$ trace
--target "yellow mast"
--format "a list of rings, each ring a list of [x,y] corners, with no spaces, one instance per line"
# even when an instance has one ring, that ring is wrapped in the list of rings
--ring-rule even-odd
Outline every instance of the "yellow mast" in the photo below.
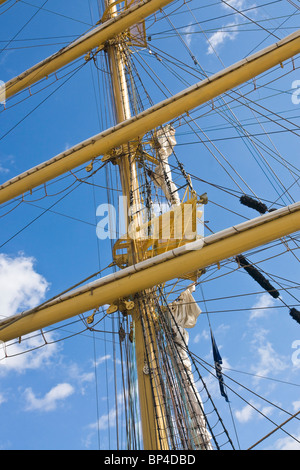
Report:
[[[158,363],[155,330],[153,324],[153,313],[149,304],[143,302],[144,293],[134,297],[136,305],[132,315],[134,320],[136,363],[139,391],[141,419],[144,450],[168,450],[168,445],[164,415],[164,408],[161,402],[162,396]],[[129,98],[125,72],[124,56],[121,51],[124,46],[120,37],[108,43],[107,50],[109,60],[117,123],[121,123],[131,118],[130,102]],[[138,210],[140,206],[140,198],[136,163],[130,147],[130,142],[122,147],[122,154],[118,161],[119,168],[123,191],[123,195],[127,197],[127,206],[124,211],[129,223],[137,228],[142,224],[141,216]],[[142,260],[135,241],[131,240],[130,264],[134,264]],[[112,0],[105,0],[106,9],[112,18],[118,16],[117,4]],[[131,222],[128,214],[131,206],[137,214],[133,214]]]

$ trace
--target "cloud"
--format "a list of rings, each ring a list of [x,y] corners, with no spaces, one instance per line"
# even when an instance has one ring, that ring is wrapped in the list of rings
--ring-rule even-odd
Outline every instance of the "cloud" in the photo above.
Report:
[[[21,310],[29,309],[38,305],[44,298],[49,285],[44,277],[36,272],[34,268],[35,260],[33,258],[20,255],[14,258],[4,254],[0,254],[0,318],[12,316]]]
[[[255,374],[265,376],[269,374],[273,375],[284,370],[288,369],[289,363],[286,359],[276,352],[271,342],[266,339],[268,333],[265,329],[260,329],[255,335],[252,345],[257,357],[256,358],[256,364],[252,366],[252,370]]]
[[[261,375],[266,375],[272,371],[276,371],[284,370],[286,367],[284,363],[274,349],[271,343],[267,342],[266,344],[259,347],[257,351],[260,358],[260,361],[257,367],[258,371]]]
[[[6,402],[7,401],[3,394],[0,393],[0,405]]]
[[[94,364],[97,366],[102,364],[111,359],[111,355],[106,355],[104,356],[103,356],[97,359],[96,363]]]
[[[27,388],[24,393],[26,404],[26,411],[40,411],[47,412],[56,410],[58,403],[70,397],[74,392],[74,387],[67,383],[59,384],[53,388],[42,398],[37,398],[31,388]]]
[[[14,167],[15,159],[14,155],[10,154],[5,154],[0,151],[0,175],[5,175],[10,172],[10,169],[13,165]],[[0,81],[0,96],[1,94],[1,79]],[[1,103],[1,95],[0,97],[0,105]]]
[[[230,7],[229,5],[237,9],[241,9],[243,8],[245,4],[245,0],[226,0],[226,3],[222,3],[222,6],[229,9]],[[228,5],[225,4],[227,3]]]
[[[207,54],[211,55],[218,51],[218,50],[224,43],[228,41],[232,41],[236,39],[238,35],[238,30],[235,28],[241,20],[242,17],[239,14],[235,19],[223,26],[216,32],[210,36],[208,40],[209,44],[208,51],[207,49]],[[242,10],[245,6],[245,0],[228,0],[226,6],[226,3],[222,3],[222,7],[225,8],[228,12],[230,11],[234,14],[234,10],[230,6],[230,5],[238,10]]]
[[[210,335],[208,330],[203,330],[202,332],[197,334],[194,339],[193,342],[193,343],[197,344],[201,342],[202,339],[206,341],[210,339]]]
[[[5,174],[9,173],[10,170],[6,168],[4,168],[0,163],[0,174]]]
[[[48,344],[44,347],[42,347],[45,343],[43,336],[25,337],[22,340],[21,344],[15,343],[10,344],[7,348],[0,344],[0,377],[4,376],[11,372],[22,374],[30,370],[38,370],[46,366],[49,366],[54,356],[57,362],[58,343]],[[46,333],[44,335],[49,343],[54,340],[54,334]]]
[[[74,363],[70,365],[68,365],[68,373],[70,377],[81,385],[91,382],[95,379],[95,373],[94,371],[90,372],[81,372],[81,369],[78,364]]]
[[[44,298],[49,285],[45,278],[35,271],[35,262],[34,258],[25,256],[21,254],[15,257],[11,257],[4,254],[0,254],[0,319],[12,316],[24,310],[32,308],[39,304]],[[29,370],[38,369],[43,366],[48,365],[53,355],[57,353],[58,348],[57,344],[49,344],[46,348],[41,348],[45,343],[44,338],[38,335],[30,337],[26,336],[22,338],[21,344],[15,343],[11,344],[6,348],[0,344],[0,375],[3,376],[10,372],[23,373]],[[53,334],[48,333],[46,336],[47,342],[52,342],[54,338]],[[22,353],[32,350],[26,354]]]
[[[193,33],[195,32],[196,28],[196,26],[192,24],[189,24],[185,31],[186,42],[189,47],[191,46],[191,44],[193,37]]]
[[[66,369],[64,377],[66,378],[68,376],[70,380],[76,383],[76,389],[77,393],[80,393],[83,397],[86,393],[86,391],[90,383],[93,383],[95,380],[95,372],[94,370],[90,372],[86,371],[83,365],[79,365],[76,363],[66,364],[64,360],[64,366]]]
[[[86,427],[89,431],[85,437],[84,445],[88,448],[91,444],[93,438],[95,434],[98,430],[106,431],[116,426],[116,417],[118,412],[121,415],[124,410],[124,393],[122,392],[117,395],[117,407],[112,407],[108,412],[101,415],[97,421],[90,424]],[[135,385],[137,388],[137,383]],[[125,392],[126,395],[126,389]]]
[[[295,413],[299,411],[300,409],[300,401],[296,401],[292,403],[294,411],[295,411]]]
[[[298,442],[292,438],[288,436],[287,437],[279,439],[275,442],[274,446],[272,446],[272,450],[300,450],[300,446],[299,442]],[[300,439],[300,433],[297,434],[299,435],[294,435],[295,438],[299,441]]]
[[[224,30],[222,29],[213,34],[209,39],[209,46],[207,52],[207,54],[211,55],[215,53],[218,49],[226,40],[230,40],[233,41],[236,37],[238,33],[235,31],[231,31],[229,32],[224,29],[230,26],[233,26],[232,23],[230,24],[223,26]]]
[[[241,423],[246,423],[250,421],[252,419],[255,412],[254,407],[253,409],[250,405],[246,405],[244,408],[239,411],[238,409],[235,413],[235,415],[237,420]]]
[[[112,408],[107,414],[103,414],[96,423],[90,424],[90,428],[94,430],[98,429],[102,430],[106,430],[110,427],[115,426],[116,420],[115,420],[117,412],[115,408]]]
[[[263,419],[264,416],[270,416],[274,411],[274,407],[270,406],[261,407],[260,404],[256,403],[252,403],[252,407],[251,404],[247,404],[245,407],[240,410],[235,411],[235,416],[238,421],[243,424],[245,424],[256,418],[259,419]]]
[[[251,320],[264,317],[269,313],[269,308],[274,306],[275,302],[273,298],[271,297],[269,293],[265,293],[259,296],[258,297],[256,302],[253,306],[253,309],[250,316],[250,320]]]

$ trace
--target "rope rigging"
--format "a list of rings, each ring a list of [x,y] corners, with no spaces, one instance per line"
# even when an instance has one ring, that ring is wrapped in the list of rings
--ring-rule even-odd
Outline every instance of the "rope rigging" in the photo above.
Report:
[[[159,217],[168,211],[187,188],[198,196],[207,192],[209,204],[205,209],[204,228],[215,234],[227,219],[226,227],[236,223],[237,218],[250,219],[252,209],[261,215],[298,200],[299,168],[277,139],[279,132],[286,132],[294,138],[298,137],[297,117],[273,111],[264,103],[269,85],[298,71],[299,66],[295,58],[295,69],[287,71],[277,67],[273,75],[264,74],[255,82],[241,87],[170,123],[178,139],[177,146],[172,148],[167,167],[157,144],[159,135],[168,140],[167,128],[156,129],[148,133],[122,153],[122,159],[129,161],[130,208],[134,206],[135,194],[134,183],[136,179],[144,213],[138,206],[131,212],[131,220],[142,212],[146,220],[152,219],[154,204],[158,205]],[[174,315],[172,308],[186,288],[187,279],[178,279],[133,298],[136,310],[141,316],[141,326],[145,346],[144,375],[150,379],[152,398],[155,404],[158,440],[163,449],[166,439],[170,448],[178,450],[213,449],[235,449],[233,433],[239,449],[241,444],[234,412],[237,398],[255,410],[275,427],[279,426],[250,401],[242,397],[238,390],[243,386],[238,382],[228,385],[230,378],[226,373],[226,363],[219,370],[207,344],[202,345],[211,355],[211,361],[205,361],[192,351],[183,329]],[[281,6],[279,0],[255,7],[238,9],[226,2],[228,15],[215,16],[216,7],[221,8],[219,2],[199,6],[177,1],[150,19],[147,31],[148,43],[144,48],[132,45],[126,35],[119,39],[122,60],[125,64],[126,78],[132,115],[136,115],[154,104],[161,95],[168,98],[181,84],[190,85],[197,78],[206,78],[210,75],[195,51],[194,37],[204,39],[217,32],[224,18],[242,16],[243,21],[235,25],[238,31],[248,31],[249,24],[256,26],[263,35],[270,35],[279,39],[282,28],[272,29],[268,18],[254,20],[249,16],[256,8]],[[143,445],[139,424],[140,416],[137,385],[138,373],[135,362],[136,344],[135,340],[136,326],[130,315],[120,309],[109,315],[106,306],[59,327],[38,333],[41,344],[38,349],[56,343],[86,339],[94,347],[92,352],[95,384],[98,450],[105,445],[105,434],[101,429],[107,429],[108,448],[140,449]],[[226,312],[231,319],[234,313],[246,324],[246,314],[254,310],[274,312],[288,306],[292,318],[300,324],[298,281],[293,281],[299,261],[299,237],[295,235],[262,248],[210,267],[195,282],[195,288],[214,285],[210,298],[204,299],[206,314],[213,314],[221,326]],[[97,221],[82,217],[81,197],[85,205],[91,193],[95,212],[105,196],[112,206],[117,207],[122,188],[115,159],[110,159],[103,165],[100,157],[91,163],[91,173],[83,168],[47,185],[40,199],[36,199],[39,188],[31,195],[4,205],[1,217],[9,217],[26,206],[28,210],[35,207],[43,211],[39,216],[26,223],[20,231],[3,241],[2,248],[38,219],[42,221],[47,214],[73,219],[80,226],[97,227]],[[107,51],[101,51],[85,62],[79,61],[65,77],[71,77],[89,62],[99,130],[113,126],[115,116],[112,110],[113,94]],[[201,368],[213,376],[215,385],[223,384],[230,397],[231,424],[221,418],[222,413],[216,405],[219,396],[210,391],[210,380],[203,376]],[[51,209],[78,187],[77,212],[68,207],[60,212]],[[155,45],[165,38],[176,39],[187,61],[174,51],[169,55]],[[90,25],[95,24],[104,11],[104,1],[90,2]],[[266,292],[284,304],[254,307],[254,300]],[[25,354],[27,338],[22,338],[22,343],[8,344],[3,361],[10,359],[9,348],[20,347],[16,355]],[[47,209],[34,204],[38,201],[59,194],[59,189],[64,194]],[[284,255],[296,268],[288,274],[278,268],[277,259],[281,260]],[[97,239],[98,270],[95,276],[102,276],[105,254]],[[103,342],[105,362],[103,385],[97,360],[101,346]],[[273,21],[284,19],[293,28],[292,15],[278,15],[274,13]],[[198,21],[196,14],[205,10],[212,15],[206,20]],[[10,139],[12,131],[23,124],[25,117],[1,137]],[[247,273],[261,285],[262,291],[253,289]],[[257,179],[248,172],[254,159],[256,163]],[[224,292],[221,285],[230,279],[231,292]],[[281,297],[285,292],[294,300],[290,306]],[[162,184],[154,184],[160,166]],[[187,26],[201,28],[200,32],[186,31]],[[193,153],[191,136],[196,140],[197,150]],[[184,14],[184,26],[178,26],[178,19]],[[52,184],[58,191],[51,195],[48,187]],[[106,412],[101,416],[102,400],[106,405]],[[182,307],[192,306],[194,302],[181,302]],[[114,264],[107,267],[114,273],[118,270]],[[212,338],[217,337],[208,319]],[[201,26],[216,21],[216,27]],[[216,47],[214,59],[219,60],[220,55]],[[223,32],[233,32],[228,24]],[[248,260],[255,256],[261,260],[254,262]],[[50,341],[54,332],[60,337]],[[38,107],[54,94],[56,90],[37,106]],[[219,308],[215,307],[217,300],[223,303]],[[299,442],[292,432],[287,435]],[[237,289],[239,281],[245,289]],[[192,365],[186,367],[184,357]],[[2,115],[10,111],[8,105]],[[235,135],[227,135],[230,128]],[[109,243],[113,250],[113,236]],[[88,254],[92,247],[84,247]],[[219,140],[217,132],[224,133]],[[134,163],[137,169],[136,176],[133,170]],[[269,406],[279,406],[270,401]],[[233,303],[240,299],[240,306]],[[201,332],[202,324],[195,332]],[[148,237],[152,229],[148,226]]]

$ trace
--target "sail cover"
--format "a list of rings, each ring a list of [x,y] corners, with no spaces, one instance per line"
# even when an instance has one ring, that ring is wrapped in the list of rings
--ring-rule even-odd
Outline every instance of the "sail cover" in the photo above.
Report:
[[[169,313],[172,332],[174,341],[177,346],[176,366],[180,374],[188,408],[192,423],[193,432],[197,435],[196,443],[198,448],[206,450],[213,450],[211,442],[211,437],[207,429],[203,408],[203,404],[195,383],[192,371],[192,365],[188,353],[187,348],[189,341],[189,336],[188,329],[195,327],[198,318],[202,311],[197,304],[192,294],[195,290],[195,283],[181,293],[176,301],[169,305]]]
[[[178,193],[177,187],[174,183],[172,178],[172,174],[168,160],[171,155],[176,144],[175,129],[169,125],[157,131],[157,139],[159,147],[158,152],[159,162],[151,176],[156,186],[160,187],[164,193],[167,199],[174,205],[180,205],[181,202]]]

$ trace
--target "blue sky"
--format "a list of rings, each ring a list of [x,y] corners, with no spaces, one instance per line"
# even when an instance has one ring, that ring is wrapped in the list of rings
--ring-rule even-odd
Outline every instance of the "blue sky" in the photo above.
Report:
[[[192,112],[190,119],[176,122],[176,155],[190,174],[198,194],[208,193],[210,203],[205,207],[206,235],[255,217],[257,213],[240,205],[239,197],[243,192],[257,195],[271,207],[280,207],[299,200],[299,150],[296,133],[299,121],[299,106],[292,103],[293,83],[300,79],[299,60],[295,59],[231,93]],[[119,370],[121,362],[116,319],[110,316],[99,323],[100,332],[86,332],[81,317],[45,330],[44,338],[39,334],[7,347],[8,358],[0,362],[0,449],[116,449],[116,403],[121,414],[123,410],[122,394],[115,392],[114,369]],[[199,368],[237,447],[248,448],[286,419],[300,409],[300,366],[297,355],[300,327],[290,318],[287,306],[271,298],[230,260],[208,269],[195,295],[203,312],[190,336],[190,349],[196,356],[212,364],[212,356],[207,311],[224,363],[224,375],[239,443],[236,439],[229,406],[220,395],[216,379],[199,364]],[[18,207],[16,202],[1,207],[0,258],[0,316],[5,317],[34,306],[108,266],[111,262],[111,243],[96,238],[97,206],[108,201],[106,186],[112,187],[111,196],[113,202],[118,199],[120,184],[116,166],[95,174],[93,185],[82,184],[59,202],[64,190],[76,181],[71,173],[47,186],[47,198],[42,187]],[[261,1],[231,0],[231,6],[244,12],[241,16],[223,3],[192,0],[186,8],[177,0],[166,9],[172,24],[160,13],[155,24],[151,18],[147,29],[148,47],[134,52],[134,62],[151,99],[155,103],[299,29],[299,12],[286,1]],[[63,85],[64,75],[85,62],[81,60],[64,71],[33,88],[37,93],[30,96],[28,90],[7,102],[7,109],[0,107],[0,182],[5,181],[112,125],[104,73],[98,76],[94,64],[87,63]],[[14,2],[10,0],[0,7],[0,80],[7,81],[85,32],[98,21],[97,1],[68,1],[50,0],[28,24],[24,25],[44,2],[40,0]],[[299,306],[299,253],[297,242],[289,239],[286,245],[276,242],[266,250],[256,250],[248,254],[272,279],[288,306]],[[260,449],[299,449],[300,444],[281,431],[259,445]],[[295,420],[284,428],[300,441],[300,423]],[[126,444],[126,433],[123,422],[118,430],[121,447]],[[43,211],[56,202],[53,209],[33,222]],[[144,106],[150,105],[141,87]],[[145,64],[150,67],[150,74],[145,74]],[[84,167],[78,175],[85,177]],[[120,374],[117,389],[121,391]],[[113,272],[107,268],[102,275]]]

